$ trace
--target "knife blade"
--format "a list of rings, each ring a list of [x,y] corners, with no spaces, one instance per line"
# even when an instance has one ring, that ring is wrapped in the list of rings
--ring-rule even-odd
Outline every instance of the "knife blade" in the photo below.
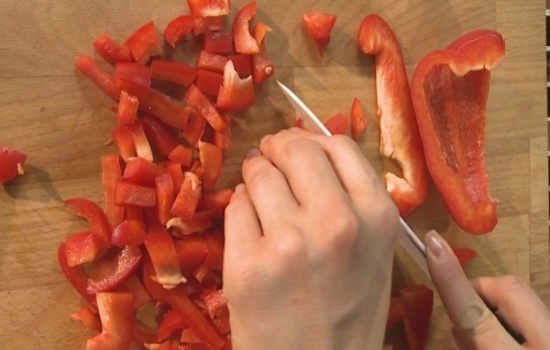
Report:
[[[400,216],[400,221],[401,229],[398,234],[398,240],[403,247],[409,254],[430,280],[430,277],[427,266],[426,255],[426,250],[425,246],[404,220]],[[332,136],[330,132],[318,118],[305,104],[298,96],[282,83],[278,81],[277,82],[284,94],[296,111],[300,117],[306,124],[312,132],[323,135]]]

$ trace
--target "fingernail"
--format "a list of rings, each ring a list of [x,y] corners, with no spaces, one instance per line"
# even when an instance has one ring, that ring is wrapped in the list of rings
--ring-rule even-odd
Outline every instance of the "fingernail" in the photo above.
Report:
[[[448,253],[448,245],[442,237],[438,233],[434,231],[430,231],[427,235],[426,240],[428,249],[436,258],[440,259],[445,257]]]
[[[257,148],[253,148],[247,153],[246,158],[246,159],[250,159],[261,155],[261,153]]]
[[[260,143],[263,143],[267,141],[274,135],[271,134],[267,134],[269,135],[265,135],[261,140]]]

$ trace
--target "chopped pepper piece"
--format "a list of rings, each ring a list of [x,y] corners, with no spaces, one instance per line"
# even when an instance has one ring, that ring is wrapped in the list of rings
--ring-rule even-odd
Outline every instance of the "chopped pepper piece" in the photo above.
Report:
[[[229,0],[187,0],[188,5],[191,12],[194,16],[201,17],[214,17],[228,15],[230,10]]]
[[[254,104],[256,99],[252,77],[252,76],[242,79],[240,78],[239,74],[235,71],[234,66],[232,61],[230,59],[225,65],[223,79],[223,84],[220,89],[216,105],[219,108],[223,110],[230,111],[238,110],[246,108]]]
[[[117,62],[123,61],[132,62],[132,57],[130,51],[127,46],[118,44],[111,38],[107,34],[103,33],[93,42],[94,49],[104,60],[114,65]]]
[[[190,66],[185,63],[162,59],[153,59],[151,66],[151,70],[153,79],[171,82],[185,87],[189,87],[193,82],[197,76],[197,72],[195,68]]]
[[[219,132],[225,131],[229,126],[209,100],[198,89],[195,85],[191,85],[184,99],[191,106],[206,119],[207,122],[211,125],[213,129]]]
[[[351,131],[352,139],[357,140],[364,131],[368,125],[368,121],[362,107],[360,100],[356,98],[354,98],[352,106],[350,119],[351,125]]]
[[[166,170],[160,166],[143,158],[137,157],[135,158],[130,158],[127,163],[122,178],[125,180],[134,184],[150,187],[154,187],[156,178],[166,172]]]
[[[187,281],[182,274],[172,237],[165,231],[160,231],[147,234],[144,239],[144,244],[147,249],[155,271],[154,281],[160,284],[166,289],[173,289],[179,284]]]
[[[67,259],[67,265],[70,267],[81,265],[85,263],[93,261],[105,252],[105,245],[101,238],[97,235],[90,232],[82,232],[74,234],[67,239],[64,243],[65,254]]]
[[[214,145],[206,142],[199,141],[199,146],[198,144],[200,161],[204,169],[204,173],[202,177],[202,187],[204,191],[210,191],[214,187],[218,180],[220,176],[223,162],[222,155],[222,150]]]
[[[150,21],[134,32],[127,40],[125,44],[129,49],[135,61],[142,65],[147,63],[151,56],[159,56],[162,52],[159,37],[153,21]]]
[[[170,154],[174,148],[179,145],[179,141],[170,128],[163,122],[151,115],[147,114],[142,118],[142,122],[143,128],[148,139],[162,156],[166,156]]]
[[[118,247],[123,248],[126,246],[140,246],[143,242],[143,238],[146,234],[144,222],[132,218],[128,218],[113,229],[112,240],[112,244]]]
[[[341,113],[337,113],[337,114],[333,116],[324,122],[325,127],[334,135],[341,134],[339,135],[344,135],[347,133],[349,125],[348,119]]]
[[[303,15],[302,20],[305,27],[307,31],[317,46],[322,59],[324,55],[324,48],[329,44],[331,32],[337,18],[335,15],[319,12],[310,12]]]
[[[174,48],[179,41],[185,36],[190,33],[194,26],[195,22],[195,17],[191,15],[185,15],[181,16],[178,16],[167,25],[163,34],[163,36],[168,43]]]
[[[184,180],[180,190],[177,196],[171,211],[172,214],[180,216],[184,220],[190,221],[195,213],[197,205],[200,199],[202,192],[202,188],[201,183],[197,175],[191,172],[186,172],[184,175]]]
[[[141,250],[137,247],[126,247],[118,252],[113,258],[109,259],[106,257],[100,260],[93,262],[90,271],[90,275],[87,284],[87,292],[90,294],[94,294],[100,292],[112,291],[118,287],[128,279],[134,272],[142,261],[142,255]]]
[[[98,65],[93,59],[86,55],[80,55],[75,63],[75,67],[86,76],[102,90],[113,99],[118,101],[120,97],[121,91],[114,76],[110,74]]]
[[[88,199],[82,198],[73,198],[64,201],[65,206],[70,212],[87,220],[92,229],[92,233],[98,235],[101,239],[105,248],[111,247],[111,228],[107,218],[101,208],[94,202]]]
[[[246,54],[250,55],[260,53],[260,48],[258,43],[251,34],[249,30],[249,22],[256,16],[257,8],[256,2],[254,1],[242,7],[235,16],[232,29],[234,37],[234,41],[235,51],[240,54]]]
[[[262,22],[257,22],[252,30],[252,34],[258,43],[260,48],[260,52],[252,56],[252,76],[255,82],[259,84],[267,79],[274,74],[274,64],[272,60],[268,57],[266,47],[265,40],[265,36],[267,32],[271,32],[272,29]],[[240,73],[238,69],[236,70]]]
[[[27,159],[26,155],[16,150],[10,148],[4,147],[0,147],[0,185],[1,185],[13,179],[18,175],[22,175],[24,173],[23,166]]]

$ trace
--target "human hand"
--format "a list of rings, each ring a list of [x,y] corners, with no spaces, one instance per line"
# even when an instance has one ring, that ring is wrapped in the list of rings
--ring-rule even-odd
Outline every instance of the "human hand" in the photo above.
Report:
[[[294,129],[263,138],[258,150],[251,151],[243,164],[244,184],[239,185],[226,211],[225,231],[226,237],[224,260],[224,291],[229,305],[233,347],[238,349],[381,349],[389,304],[391,277],[396,235],[399,228],[398,213],[396,208],[372,167],[352,140],[343,136],[325,137]]]
[[[518,277],[512,276],[493,278],[482,277],[469,282],[462,269],[457,259],[446,242],[436,233],[432,231],[426,236],[428,265],[431,276],[454,327],[452,331],[456,343],[461,350],[472,349],[550,349],[550,313],[544,304],[529,286]],[[509,325],[526,339],[522,347],[513,339],[501,325],[493,313],[488,309],[483,300],[493,308],[497,309]]]

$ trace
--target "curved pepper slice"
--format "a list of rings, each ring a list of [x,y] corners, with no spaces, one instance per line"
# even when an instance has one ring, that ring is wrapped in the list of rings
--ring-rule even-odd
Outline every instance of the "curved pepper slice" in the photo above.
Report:
[[[130,278],[141,262],[143,257],[141,250],[137,247],[126,247],[117,254],[114,258],[110,259],[105,258],[94,262],[90,269],[90,276],[87,283],[87,290],[88,294],[110,291],[118,287],[129,278]]]
[[[26,155],[16,150],[10,148],[4,147],[0,147],[0,185],[15,178],[18,175],[22,175],[24,172],[23,167],[22,167],[27,159]]]
[[[396,38],[392,30],[382,18],[376,15],[369,15],[362,22],[359,31],[359,45],[364,53],[375,55],[376,71],[376,84],[378,109],[377,116],[381,131],[380,142],[380,152],[385,156],[397,161],[403,172],[402,178],[392,173],[385,173],[386,186],[402,217],[408,217],[427,197],[427,173],[423,150],[411,98],[403,57]]]
[[[500,34],[490,30],[478,30],[461,36],[445,49],[431,52],[420,61],[414,73],[412,81],[412,95],[420,132],[424,146],[427,165],[435,184],[442,196],[449,212],[456,223],[467,232],[474,234],[484,234],[493,230],[497,222],[496,202],[489,194],[483,147],[484,139],[486,100],[489,92],[490,72],[503,58],[505,51],[505,42]]]
[[[88,199],[82,198],[74,198],[63,201],[67,209],[74,214],[83,218],[88,221],[92,229],[92,233],[95,234],[102,239],[106,248],[111,246],[110,239],[111,241],[111,228],[107,218],[101,208],[94,202]]]
[[[260,52],[260,48],[257,41],[251,34],[249,30],[249,23],[254,16],[255,18],[257,11],[257,7],[256,2],[251,2],[240,9],[236,15],[233,24],[232,29],[234,37],[234,41],[235,51],[240,54],[256,54]]]

